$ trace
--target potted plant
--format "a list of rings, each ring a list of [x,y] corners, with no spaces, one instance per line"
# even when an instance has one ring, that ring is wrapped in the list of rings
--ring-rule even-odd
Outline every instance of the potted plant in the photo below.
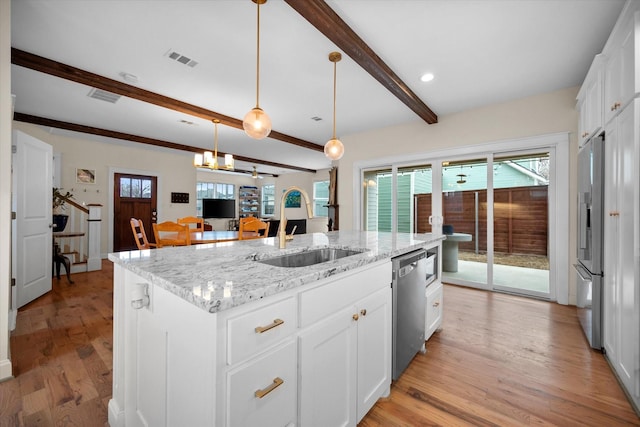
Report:
[[[58,232],[60,231],[64,231],[68,220],[68,215],[60,213],[66,209],[65,206],[66,202],[73,198],[73,194],[69,192],[63,193],[61,189],[53,187],[53,192],[52,203],[54,231]]]

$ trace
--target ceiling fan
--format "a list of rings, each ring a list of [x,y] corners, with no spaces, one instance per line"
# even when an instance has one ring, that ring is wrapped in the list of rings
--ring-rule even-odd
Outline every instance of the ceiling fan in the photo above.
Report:
[[[258,174],[256,167],[257,166],[253,166],[253,169],[252,174],[251,174],[253,179],[263,179],[263,176]]]

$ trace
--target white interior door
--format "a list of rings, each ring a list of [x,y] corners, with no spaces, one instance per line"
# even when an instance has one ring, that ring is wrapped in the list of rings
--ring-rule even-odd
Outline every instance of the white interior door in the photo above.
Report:
[[[52,179],[53,152],[52,146],[19,131],[13,131],[13,141],[16,149],[13,155],[13,186],[16,216],[15,241],[15,252],[13,256],[16,262],[15,278],[16,282],[16,309],[26,304],[51,290],[52,286]]]

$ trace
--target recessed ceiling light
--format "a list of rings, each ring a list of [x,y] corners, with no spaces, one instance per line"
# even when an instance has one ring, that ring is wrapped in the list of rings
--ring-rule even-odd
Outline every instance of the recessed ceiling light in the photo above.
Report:
[[[431,73],[426,73],[421,76],[421,81],[424,82],[428,82],[433,80],[434,79],[434,75]]]

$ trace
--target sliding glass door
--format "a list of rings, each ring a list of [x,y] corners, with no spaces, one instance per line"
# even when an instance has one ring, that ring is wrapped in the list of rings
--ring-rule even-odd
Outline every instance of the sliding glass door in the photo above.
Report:
[[[488,214],[487,193],[488,185],[487,160],[482,158],[468,160],[448,161],[442,162],[442,202],[443,232],[447,235],[447,239],[443,242],[443,254],[442,258],[443,274],[443,280],[447,282],[482,288],[488,288],[488,273],[487,220]]]
[[[549,236],[552,225],[550,213],[552,206],[550,194],[555,191],[552,179],[553,149],[538,150],[528,152],[494,153],[468,158],[440,160],[436,163],[423,163],[413,166],[392,166],[363,172],[363,229],[369,231],[393,231],[415,233],[442,232],[447,235],[442,248],[443,282],[551,299],[555,298],[550,267],[553,244]]]
[[[539,153],[501,156],[494,159],[493,175],[494,189],[494,238],[493,289],[548,298],[550,292],[549,275],[549,172],[550,156],[548,152]]]

